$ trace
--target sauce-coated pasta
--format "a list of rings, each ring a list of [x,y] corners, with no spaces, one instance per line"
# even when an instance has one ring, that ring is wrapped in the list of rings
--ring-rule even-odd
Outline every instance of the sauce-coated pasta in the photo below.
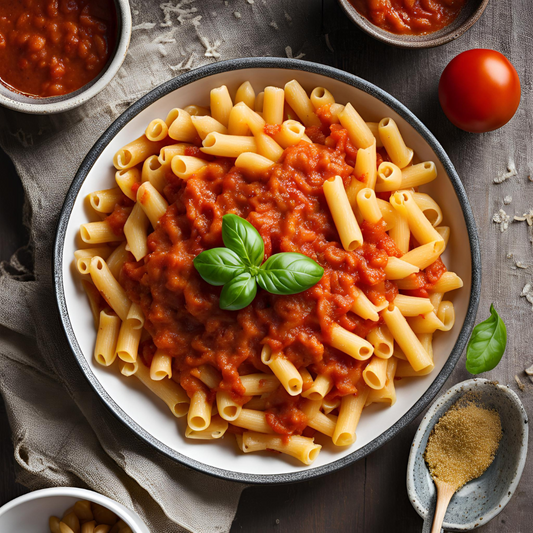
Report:
[[[402,173],[408,175],[413,156],[392,119],[385,117],[379,124],[394,125],[394,156],[387,153],[392,133],[381,127],[369,128],[356,110],[346,103],[339,123],[331,108],[337,105],[332,94],[320,87],[310,99],[296,81],[285,86],[285,109],[295,108],[303,124],[291,118],[293,136],[283,134],[282,88],[266,88],[264,103],[268,122],[251,109],[253,88],[243,83],[234,107],[227,87],[211,92],[211,104],[216,107],[216,121],[204,114],[190,121],[199,134],[180,144],[170,135],[160,141],[159,154],[146,149],[146,157],[159,157],[157,181],[132,182],[129,197],[122,195],[106,219],[110,243],[123,238],[126,224],[127,247],[109,257],[109,270],[103,257],[90,260],[110,277],[106,286],[93,268],[93,280],[102,293],[107,317],[117,313],[123,321],[116,354],[107,354],[105,360],[121,366],[123,375],[135,375],[159,397],[179,398],[180,416],[188,419],[187,438],[213,440],[233,432],[243,453],[268,449],[280,450],[309,464],[321,450],[312,440],[316,430],[330,437],[337,446],[353,444],[361,412],[367,403],[395,404],[394,380],[400,353],[402,376],[426,375],[433,367],[432,338],[453,327],[454,315],[452,299],[442,302],[442,293],[461,287],[461,278],[448,271],[439,257],[447,245],[439,225],[443,217],[439,205],[427,195],[416,196],[417,189],[402,190]],[[257,229],[264,242],[265,259],[279,252],[298,252],[311,258],[325,270],[319,283],[299,294],[281,295],[259,290],[251,304],[238,311],[221,310],[219,303],[221,289],[202,280],[192,261],[203,251],[222,246],[222,216],[229,213],[243,217]],[[130,324],[133,314],[142,326],[136,329]],[[131,168],[143,168],[144,159]],[[434,319],[426,326],[423,316]]]

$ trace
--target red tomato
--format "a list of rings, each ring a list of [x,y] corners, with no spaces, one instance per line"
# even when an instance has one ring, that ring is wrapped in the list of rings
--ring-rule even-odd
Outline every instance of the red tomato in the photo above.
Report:
[[[514,115],[519,105],[521,93],[520,82],[517,72],[507,58],[497,51],[485,49],[473,49],[460,54],[449,63],[442,74],[439,85],[439,100],[446,115],[453,124],[462,129],[469,132],[479,133],[491,131],[499,128],[508,122]]]

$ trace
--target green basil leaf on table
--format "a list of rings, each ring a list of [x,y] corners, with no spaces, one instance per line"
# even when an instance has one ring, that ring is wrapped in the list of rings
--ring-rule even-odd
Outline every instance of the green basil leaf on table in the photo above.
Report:
[[[289,252],[276,254],[270,257],[262,266],[257,275],[257,283],[265,290],[273,294],[286,295],[294,294],[305,291],[319,282],[325,270],[312,259],[302,254]]]
[[[246,267],[236,253],[226,248],[214,248],[201,253],[194,259],[193,263],[196,269],[204,280],[212,285],[218,286],[223,285],[244,271]]]
[[[257,286],[255,278],[248,272],[243,272],[225,284],[220,295],[220,308],[226,310],[239,310],[249,305],[255,297],[257,292]]]
[[[490,309],[491,315],[488,319],[482,322],[475,327],[467,347],[466,364],[466,370],[472,374],[477,374],[494,369],[500,361],[505,351],[507,340],[507,333],[505,324],[496,311],[492,304]]]
[[[245,265],[259,267],[263,261],[264,255],[264,243],[259,233],[254,226],[244,219],[234,214],[223,215],[222,234],[224,245],[238,255]]]

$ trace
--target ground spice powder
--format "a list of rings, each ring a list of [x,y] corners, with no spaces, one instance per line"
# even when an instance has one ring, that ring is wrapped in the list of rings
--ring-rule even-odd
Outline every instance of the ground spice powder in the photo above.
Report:
[[[435,426],[429,438],[425,453],[425,459],[433,478],[458,488],[462,487],[465,483],[482,475],[493,461],[502,436],[502,431],[500,417],[497,411],[485,407],[481,405],[477,396],[469,392],[455,404],[450,409],[439,421]]]

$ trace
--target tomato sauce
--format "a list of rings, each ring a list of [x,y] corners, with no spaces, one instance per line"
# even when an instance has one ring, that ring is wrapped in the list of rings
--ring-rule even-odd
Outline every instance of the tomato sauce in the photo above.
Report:
[[[195,146],[186,146],[184,155],[195,157],[209,161],[213,161],[214,157],[201,151],[199,147]]]
[[[0,82],[9,88],[29,96],[46,97],[68,94],[82,87],[95,78],[104,68],[115,46],[117,27],[117,16],[114,0],[0,0]]]
[[[364,221],[361,225],[361,229],[365,243],[369,243],[375,245],[377,249],[386,252],[384,258],[387,262],[389,256],[400,257],[404,254],[400,251],[397,247],[393,239],[388,234],[385,229],[386,228],[386,224],[383,219],[375,224]]]
[[[281,125],[277,124],[265,124],[264,128],[264,132],[268,135],[272,137],[273,137],[279,133],[280,133],[281,129]]]
[[[191,397],[199,388],[209,392],[197,378],[195,368],[207,363],[218,369],[222,376],[219,388],[230,392],[235,400],[242,404],[247,400],[239,376],[256,372],[271,373],[260,360],[261,347],[267,343],[274,352],[281,352],[298,368],[306,368],[315,376],[319,373],[330,375],[333,381],[332,397],[357,393],[358,382],[367,363],[356,360],[330,346],[332,328],[337,324],[363,337],[380,323],[362,319],[350,311],[356,296],[354,287],[359,287],[375,302],[392,301],[398,292],[396,285],[385,279],[384,269],[390,256],[402,255],[387,234],[382,223],[361,225],[365,243],[355,251],[344,251],[323,193],[324,181],[339,174],[347,186],[351,179],[357,150],[349,140],[346,130],[337,124],[310,132],[316,136],[328,134],[323,145],[303,142],[286,149],[280,161],[268,170],[249,176],[233,166],[233,159],[218,158],[186,181],[169,174],[165,193],[170,207],[148,239],[149,254],[140,262],[127,262],[122,269],[120,280],[131,299],[142,307],[146,318],[145,326],[157,347],[173,357],[174,376]],[[265,259],[278,252],[298,252],[309,256],[324,268],[324,275],[318,284],[302,293],[288,296],[274,295],[260,289],[251,305],[239,311],[222,311],[219,306],[220,289],[203,281],[193,265],[193,259],[204,250],[222,246],[222,215],[232,212],[248,220],[259,232],[265,244]],[[270,395],[267,404],[267,421],[276,432],[285,435],[301,433],[306,424],[305,414],[300,410],[299,399],[291,397],[281,387]]]
[[[429,298],[429,292],[441,277],[443,273],[447,271],[445,266],[440,257],[435,262],[430,265],[424,270],[412,275],[411,276],[417,286],[415,289],[401,291],[405,294],[416,297]]]
[[[279,387],[275,392],[271,394],[267,402],[266,415],[267,421],[275,432],[284,435],[297,434],[301,434],[307,425],[308,421],[306,415],[299,407],[303,400],[298,396],[290,396],[283,387]]]
[[[384,30],[397,34],[423,35],[435,32],[450,24],[458,15],[466,0],[350,0],[355,9],[371,22]]]
[[[106,218],[106,220],[110,226],[114,234],[119,236],[124,235],[124,226],[131,212],[133,205],[133,201],[124,195],[123,195],[122,199],[116,204],[113,211]]]

